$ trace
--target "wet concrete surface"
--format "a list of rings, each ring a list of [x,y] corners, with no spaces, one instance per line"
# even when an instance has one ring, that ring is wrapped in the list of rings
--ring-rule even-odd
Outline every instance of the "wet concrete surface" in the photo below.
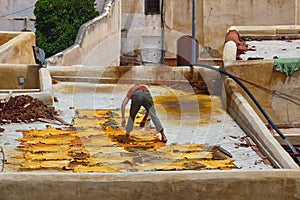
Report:
[[[162,86],[153,85],[148,87],[153,96],[157,113],[164,127],[168,141],[166,146],[174,145],[205,144],[212,146],[218,145],[224,148],[231,154],[237,169],[246,170],[272,169],[272,165],[264,164],[263,160],[250,146],[242,145],[243,139],[246,135],[227,113],[223,109],[220,97],[207,95],[195,95],[189,88],[185,91]],[[59,82],[53,85],[54,96],[59,100],[55,103],[55,107],[61,118],[67,122],[71,123],[78,109],[111,109],[116,110],[120,109],[121,103],[131,85],[127,84],[99,84],[64,82]],[[17,139],[23,137],[22,130],[28,130],[35,129],[44,130],[49,124],[53,127],[62,128],[67,127],[64,125],[56,125],[36,122],[31,124],[12,124],[2,126],[6,130],[0,134],[0,146],[3,147],[6,160],[12,162],[17,161],[11,157],[21,154],[15,149],[20,143]],[[4,165],[4,171],[12,171],[19,170],[15,165]]]

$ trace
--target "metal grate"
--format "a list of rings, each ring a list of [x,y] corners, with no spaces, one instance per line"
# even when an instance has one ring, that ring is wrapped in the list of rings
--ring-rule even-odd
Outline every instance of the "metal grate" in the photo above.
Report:
[[[155,14],[160,14],[160,0],[145,0],[145,13],[146,15]]]

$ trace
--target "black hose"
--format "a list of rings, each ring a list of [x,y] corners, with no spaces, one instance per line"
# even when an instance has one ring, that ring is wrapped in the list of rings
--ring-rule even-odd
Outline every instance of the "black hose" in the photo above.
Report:
[[[2,153],[2,159],[0,161],[2,161],[2,165],[1,163],[2,166],[0,170],[0,172],[3,172],[4,169],[5,157],[4,151],[2,147],[0,147],[0,153]]]
[[[202,64],[192,64],[188,66],[192,67],[195,66],[207,68],[218,72],[227,76],[231,78],[243,88],[244,90],[249,96],[258,108],[263,115],[267,120],[268,122],[272,127],[288,145],[294,153],[298,153],[294,146],[290,143],[286,137],[277,127],[273,122],[265,111],[253,95],[248,89],[238,78],[231,74],[225,71],[208,65]],[[298,162],[300,161],[299,157],[297,157]]]

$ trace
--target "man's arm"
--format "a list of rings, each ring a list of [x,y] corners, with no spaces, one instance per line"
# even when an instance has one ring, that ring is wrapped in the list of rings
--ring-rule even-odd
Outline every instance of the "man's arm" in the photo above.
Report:
[[[128,102],[129,102],[129,98],[127,94],[123,101],[121,107],[122,122],[122,126],[125,127],[126,120],[125,119],[125,108]]]

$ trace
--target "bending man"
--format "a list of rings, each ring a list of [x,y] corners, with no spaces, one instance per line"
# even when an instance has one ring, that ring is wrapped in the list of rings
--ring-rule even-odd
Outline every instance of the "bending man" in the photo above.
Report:
[[[132,131],[134,124],[135,117],[141,106],[145,108],[147,112],[141,123],[141,127],[142,126],[144,125],[148,115],[149,114],[155,126],[157,131],[161,133],[161,142],[167,143],[167,139],[164,133],[164,130],[159,119],[158,118],[156,114],[152,97],[150,93],[145,85],[135,85],[129,89],[126,96],[123,101],[121,106],[122,120],[122,126],[125,127],[125,108],[130,99],[131,99],[130,113],[127,124],[126,129],[126,134],[125,138],[123,142],[126,143],[129,141],[130,132]]]

